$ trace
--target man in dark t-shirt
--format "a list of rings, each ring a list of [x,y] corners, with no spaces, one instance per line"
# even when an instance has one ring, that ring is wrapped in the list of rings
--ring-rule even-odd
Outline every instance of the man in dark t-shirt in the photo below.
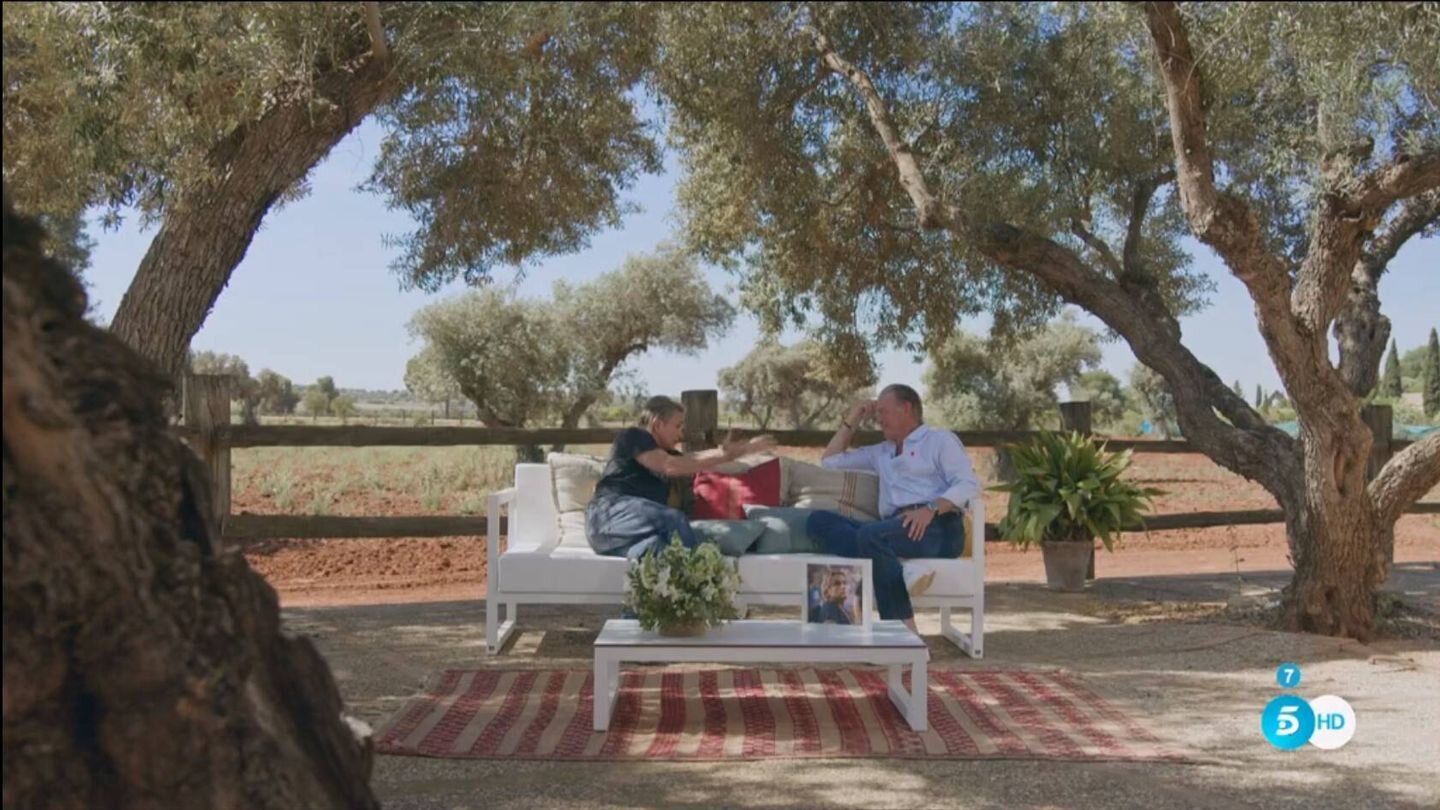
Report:
[[[694,548],[697,541],[684,513],[667,505],[668,487],[666,478],[686,477],[750,453],[763,452],[775,445],[767,436],[741,442],[727,442],[723,450],[684,455],[676,449],[683,431],[684,408],[669,397],[657,396],[648,401],[641,427],[627,429],[618,436],[586,514],[587,539],[598,554],[637,559],[658,546],[666,544],[677,534],[686,547]]]

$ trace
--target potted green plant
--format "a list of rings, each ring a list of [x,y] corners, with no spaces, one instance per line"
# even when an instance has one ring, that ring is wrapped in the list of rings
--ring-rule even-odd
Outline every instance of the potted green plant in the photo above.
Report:
[[[715,543],[701,543],[696,549],[686,549],[677,535],[672,537],[670,544],[656,553],[648,554],[631,568],[628,575],[625,606],[634,613],[644,629],[672,636],[700,636],[709,628],[736,616],[733,600],[741,582],[737,566],[723,555]]]
[[[1039,543],[1044,557],[1047,583],[1053,590],[1081,591],[1096,537],[1110,550],[1121,531],[1142,525],[1142,516],[1160,490],[1142,487],[1121,478],[1131,463],[1131,452],[1113,453],[1089,438],[1075,433],[1064,435],[1046,431],[1013,449],[1017,479],[991,489],[1010,493],[1008,512],[999,527],[1002,537],[1023,548]]]

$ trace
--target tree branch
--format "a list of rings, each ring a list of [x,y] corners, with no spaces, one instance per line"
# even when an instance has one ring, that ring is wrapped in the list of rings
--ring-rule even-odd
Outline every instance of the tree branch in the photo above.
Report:
[[[1202,76],[1176,4],[1169,2],[1146,3],[1147,19],[1165,86],[1180,200],[1194,236],[1217,251],[1231,271],[1245,285],[1255,305],[1259,327],[1286,387],[1316,410],[1326,408],[1345,393],[1336,376],[1332,385],[1324,384],[1329,363],[1324,329],[1304,331],[1291,309],[1291,277],[1285,262],[1269,250],[1253,209],[1233,193],[1221,191],[1215,185],[1214,164],[1205,133],[1206,123],[1201,85]]]
[[[1440,150],[1416,156],[1407,156],[1360,179],[1348,190],[1354,157],[1342,154],[1327,157],[1325,169],[1328,188],[1336,189],[1322,197],[1312,234],[1311,243],[1294,290],[1291,307],[1296,317],[1307,329],[1321,333],[1340,315],[1347,302],[1347,279],[1353,278],[1356,264],[1365,258],[1362,248],[1368,236],[1383,220],[1388,209],[1396,200],[1424,195],[1440,186]]]
[[[1391,332],[1391,322],[1380,310],[1377,277],[1371,275],[1362,261],[1355,264],[1346,307],[1336,319],[1333,328],[1339,355],[1338,371],[1347,388],[1357,398],[1366,396],[1375,386],[1378,380],[1380,363]]]
[[[1431,149],[1416,155],[1402,155],[1391,163],[1361,178],[1353,191],[1346,196],[1364,212],[1382,213],[1397,201],[1420,195],[1440,187],[1440,149]]]
[[[1377,281],[1388,268],[1389,264],[1408,241],[1426,228],[1440,221],[1440,189],[1433,189],[1423,194],[1406,200],[1398,214],[1385,228],[1374,235],[1362,253],[1360,264],[1369,277]]]
[[[367,26],[372,46],[372,54],[375,60],[383,64],[388,62],[390,55],[388,45],[385,38],[378,2],[364,2],[364,8]]]
[[[899,138],[886,106],[868,75],[835,53],[826,37],[811,27],[810,33],[825,64],[847,79],[862,99],[873,127],[883,142],[924,227],[947,229],[998,264],[1037,277],[1058,294],[1094,314],[1125,337],[1138,358],[1162,374],[1175,392],[1181,423],[1187,434],[1218,462],[1265,485],[1273,494],[1285,490],[1293,476],[1286,463],[1296,458],[1293,438],[1270,426],[1224,382],[1181,343],[1179,324],[1157,299],[1135,295],[1126,287],[1091,268],[1073,251],[1052,240],[1026,232],[1007,223],[967,215],[933,197],[909,149]],[[1230,421],[1230,425],[1215,416],[1215,408]]]
[[[1098,254],[1102,263],[1117,277],[1124,275],[1124,268],[1106,243],[1090,231],[1077,219],[1071,219],[1070,232]]]
[[[1367,488],[1382,525],[1392,525],[1406,509],[1433,488],[1440,484],[1440,432],[1433,432],[1396,455],[1382,468]]]
[[[911,198],[916,210],[920,227],[926,229],[945,228],[946,209],[931,193],[909,145],[899,135],[889,116],[882,98],[868,75],[838,55],[827,37],[816,28],[807,26],[824,64],[832,70],[843,76],[854,86],[864,102],[873,126],[880,137],[897,168],[901,184]]]
[[[1384,229],[1374,236],[1353,267],[1347,299],[1334,324],[1333,331],[1339,350],[1339,372],[1349,390],[1359,398],[1374,389],[1378,379],[1380,363],[1391,333],[1391,322],[1379,311],[1378,282],[1390,263],[1407,241],[1440,219],[1440,189],[1406,200],[1399,212]]]
[[[1124,274],[1131,276],[1139,276],[1143,275],[1138,263],[1139,244],[1143,234],[1143,224],[1153,197],[1158,189],[1176,178],[1175,170],[1168,170],[1137,184],[1132,197],[1130,215],[1125,242],[1122,251],[1121,262]]]

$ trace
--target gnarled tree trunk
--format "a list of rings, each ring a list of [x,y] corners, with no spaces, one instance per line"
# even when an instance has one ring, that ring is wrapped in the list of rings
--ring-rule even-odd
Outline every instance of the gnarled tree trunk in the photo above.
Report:
[[[364,808],[378,806],[369,788],[371,749],[342,717],[342,702],[327,666],[310,642],[282,635],[276,596],[236,552],[221,552],[206,471],[194,454],[170,433],[160,402],[167,380],[112,335],[84,321],[85,296],[74,276],[41,256],[38,226],[13,215],[7,195],[4,217],[3,314],[3,681],[3,805],[8,808]]]
[[[1392,523],[1382,521],[1366,491],[1365,464],[1334,463],[1336,459],[1364,459],[1369,453],[1372,438],[1358,417],[1352,420],[1359,429],[1335,433],[1302,427],[1300,464],[1302,469],[1295,486],[1277,497],[1285,514],[1287,538],[1296,574],[1282,596],[1282,621],[1285,626],[1304,631],[1366,639],[1373,633],[1377,591],[1388,575],[1386,542]]]
[[[298,98],[279,102],[259,119],[234,131],[213,150],[208,161],[214,177],[182,191],[155,236],[119,306],[111,327],[117,336],[176,380],[182,372],[187,349],[248,249],[266,213],[283,193],[299,184],[320,161],[391,93],[395,86],[386,61],[368,55],[317,80],[313,98]]]

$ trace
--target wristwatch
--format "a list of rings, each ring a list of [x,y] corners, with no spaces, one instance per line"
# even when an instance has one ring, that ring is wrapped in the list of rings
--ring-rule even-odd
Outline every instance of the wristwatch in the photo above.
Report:
[[[940,512],[940,504],[938,499],[929,502],[925,505],[937,516]]]

